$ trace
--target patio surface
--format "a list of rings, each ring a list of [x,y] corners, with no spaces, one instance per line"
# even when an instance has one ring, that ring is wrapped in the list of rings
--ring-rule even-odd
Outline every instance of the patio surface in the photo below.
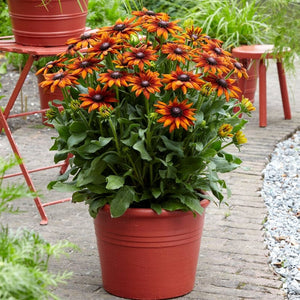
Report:
[[[292,134],[296,129],[300,129],[300,83],[300,65],[298,65],[296,78],[292,76],[287,76],[292,114],[292,120],[284,120],[278,79],[275,65],[271,64],[267,72],[267,95],[268,125],[265,129],[258,126],[258,96],[255,101],[257,108],[249,122],[245,131],[248,143],[242,147],[242,151],[239,155],[244,161],[241,168],[225,176],[232,191],[232,196],[228,201],[229,207],[222,205],[221,209],[211,204],[207,210],[196,279],[195,288],[191,293],[176,299],[221,300],[251,299],[272,300],[281,300],[285,299],[284,293],[281,289],[282,282],[268,265],[268,251],[264,243],[263,221],[268,213],[259,192],[262,185],[262,179],[261,174],[276,143]],[[105,292],[102,286],[100,268],[96,246],[93,223],[84,204],[73,204],[69,202],[44,208],[50,221],[46,226],[39,225],[40,217],[32,199],[21,199],[15,203],[24,213],[17,215],[2,215],[1,223],[8,223],[11,229],[24,227],[35,230],[41,234],[47,241],[52,242],[66,239],[78,245],[82,251],[70,253],[69,258],[62,257],[59,261],[53,261],[51,268],[55,271],[73,271],[73,276],[66,285],[60,285],[54,292],[63,299],[81,300],[98,299],[121,299]],[[55,131],[50,128],[30,124],[14,131],[14,135],[28,168],[33,168],[52,164],[54,154],[48,151],[52,143],[50,137],[55,135]],[[67,197],[57,192],[47,191],[46,186],[58,173],[58,168],[32,174],[33,182],[44,196],[43,201],[47,202]],[[11,153],[6,136],[0,135],[0,155],[5,156]]]

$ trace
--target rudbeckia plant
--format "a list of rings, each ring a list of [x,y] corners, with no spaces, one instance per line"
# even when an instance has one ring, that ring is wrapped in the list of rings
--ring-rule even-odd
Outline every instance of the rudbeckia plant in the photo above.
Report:
[[[64,94],[63,109],[52,106],[47,115],[48,119],[58,131],[52,150],[56,150],[55,159],[56,163],[69,158],[70,167],[65,174],[49,184],[49,188],[56,188],[74,192],[72,201],[88,203],[91,216],[95,217],[99,209],[109,203],[112,217],[120,217],[129,207],[151,208],[159,214],[163,210],[188,210],[201,214],[203,210],[199,201],[205,197],[218,203],[223,201],[227,185],[218,174],[232,171],[241,164],[241,160],[227,150],[235,147],[239,148],[247,140],[242,130],[247,121],[241,116],[250,114],[254,108],[249,100],[237,101],[239,90],[235,84],[237,77],[247,76],[246,70],[229,53],[222,49],[222,42],[209,37],[198,27],[181,28],[178,21],[172,21],[167,14],[150,11],[145,8],[141,11],[134,11],[132,18],[120,19],[113,25],[97,29],[67,41],[68,48],[53,65],[60,68],[58,72],[50,73],[51,66],[43,69],[45,80],[40,84],[44,88],[53,91],[57,88],[62,88]]]

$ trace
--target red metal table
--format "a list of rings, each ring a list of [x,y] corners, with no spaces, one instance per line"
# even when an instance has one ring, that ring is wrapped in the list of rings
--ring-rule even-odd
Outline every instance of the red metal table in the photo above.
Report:
[[[12,115],[10,112],[13,107],[28,74],[32,66],[34,61],[39,59],[42,57],[53,56],[65,51],[67,46],[51,47],[35,47],[18,44],[10,37],[0,37],[0,51],[28,54],[28,58],[11,95],[4,110],[0,109],[0,132],[3,128],[9,142],[12,150],[17,158],[23,159],[22,157],[8,124],[7,119],[16,117],[20,117],[32,114],[45,112],[47,109],[21,113]],[[28,186],[31,191],[37,192],[29,173],[32,173],[57,167],[61,167],[61,173],[63,173],[68,164],[67,160],[63,163],[39,168],[31,170],[28,170],[25,164],[21,160],[20,166],[21,172],[7,175],[4,178],[23,175]],[[55,201],[46,203],[42,203],[39,197],[35,196],[34,201],[41,217],[40,225],[45,225],[49,222],[45,212],[44,207],[65,202],[70,200],[70,198],[62,199]]]

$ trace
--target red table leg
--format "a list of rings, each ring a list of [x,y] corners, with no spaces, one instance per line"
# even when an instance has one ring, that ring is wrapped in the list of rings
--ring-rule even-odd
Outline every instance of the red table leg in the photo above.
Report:
[[[277,67],[278,75],[280,86],[283,107],[285,119],[291,119],[291,113],[289,101],[287,86],[286,81],[285,72],[281,61],[278,60],[277,63]]]
[[[266,96],[266,67],[263,59],[260,60],[259,69],[259,116],[259,123],[260,127],[266,127],[267,125],[267,109],[266,105],[267,101]]]

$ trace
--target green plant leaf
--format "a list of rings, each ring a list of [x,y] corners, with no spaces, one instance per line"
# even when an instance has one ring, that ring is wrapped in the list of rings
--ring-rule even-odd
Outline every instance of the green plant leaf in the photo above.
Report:
[[[122,216],[130,205],[134,201],[136,197],[135,192],[133,188],[128,186],[123,186],[115,195],[110,204],[112,206],[110,207],[111,217],[115,218]]]
[[[109,190],[115,190],[120,188],[124,185],[125,181],[125,179],[121,176],[111,175],[106,178],[107,182],[106,188]]]
[[[151,161],[152,159],[151,157],[145,148],[144,144],[145,143],[141,140],[137,142],[133,145],[133,149],[134,149],[140,152],[141,156],[142,159],[144,160]]]

